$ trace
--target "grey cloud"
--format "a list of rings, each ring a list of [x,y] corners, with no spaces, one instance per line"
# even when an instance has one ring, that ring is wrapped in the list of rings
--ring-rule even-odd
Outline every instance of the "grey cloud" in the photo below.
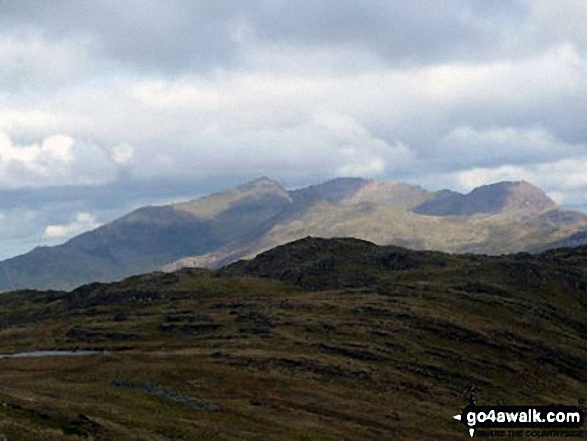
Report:
[[[228,63],[235,56],[236,47],[227,28],[244,2],[229,1],[223,2],[170,0],[165,2],[132,0],[122,2],[107,0],[84,2],[72,0],[44,0],[24,2],[16,0],[5,0],[0,6],[0,15],[4,24],[19,29],[42,29],[45,34],[54,39],[77,37],[82,38],[91,37],[96,41],[93,46],[94,54],[141,70],[165,71],[197,67],[207,68]]]
[[[505,31],[517,25],[524,15],[525,7],[509,0],[493,2],[469,1],[451,0],[440,3],[431,1],[394,1],[378,0],[367,2],[358,2],[350,0],[331,0],[300,2],[282,1],[265,1],[256,27],[262,40],[285,42],[296,45],[303,44],[319,45],[323,44],[336,45],[358,46],[376,53],[383,59],[392,64],[414,64],[443,61],[457,57],[461,59],[479,59],[501,48]]]
[[[585,22],[587,11],[582,0],[555,2],[548,0],[424,0],[420,1],[280,0],[126,0],[0,0],[0,47],[6,38],[24,42],[5,57],[15,62],[0,73],[0,127],[16,146],[27,146],[59,133],[76,139],[74,166],[54,176],[57,167],[49,166],[44,180],[19,163],[10,166],[8,184],[15,187],[38,183],[37,189],[0,188],[0,210],[5,216],[0,228],[0,245],[18,239],[21,248],[34,241],[49,243],[41,234],[48,225],[72,225],[78,213],[89,213],[99,222],[106,222],[140,205],[190,198],[231,187],[264,174],[280,179],[286,187],[304,186],[342,174],[369,174],[383,178],[406,180],[433,188],[466,185],[467,171],[485,166],[485,177],[503,176],[503,167],[534,177],[547,170],[552,162],[561,175],[587,153],[587,86]],[[550,190],[570,195],[566,200],[575,203],[582,188],[566,189],[560,179],[543,180]],[[46,58],[28,57],[23,70],[21,53],[39,41]],[[112,160],[116,146],[132,146],[133,155],[121,153]],[[94,173],[93,185],[78,185],[89,172]],[[499,134],[509,128],[515,132],[500,142]],[[523,135],[534,130],[542,135],[530,140]],[[578,176],[585,171],[581,166],[573,171]]]
[[[289,45],[294,47],[315,46],[352,48],[372,53],[391,65],[437,62],[453,59],[481,59],[496,53],[504,46],[504,39],[519,26],[527,11],[525,4],[511,0],[484,1],[448,0],[442,2],[405,0],[399,1],[376,0],[367,2],[348,0],[306,0],[293,2],[284,0],[214,1],[169,0],[164,2],[152,0],[135,0],[123,1],[105,0],[89,2],[70,0],[40,0],[34,1],[5,0],[0,6],[0,18],[6,25],[40,28],[56,38],[89,35],[96,40],[95,54],[141,70],[171,72],[191,70],[208,71],[216,67],[228,67],[238,65],[241,47],[235,33],[241,25],[251,31],[257,44]]]
[[[80,213],[86,213],[100,224],[109,222],[141,206],[155,204],[157,205],[179,200],[189,200],[210,192],[227,189],[242,182],[242,177],[230,176],[217,176],[212,179],[195,179],[185,180],[160,178],[141,181],[133,180],[122,176],[115,182],[97,186],[81,186],[53,187],[33,189],[0,189],[0,260],[26,252],[39,245],[55,245],[80,232],[74,229],[65,237],[51,237],[44,234],[49,225],[69,225],[75,222]],[[88,223],[85,227],[91,227],[92,223]]]

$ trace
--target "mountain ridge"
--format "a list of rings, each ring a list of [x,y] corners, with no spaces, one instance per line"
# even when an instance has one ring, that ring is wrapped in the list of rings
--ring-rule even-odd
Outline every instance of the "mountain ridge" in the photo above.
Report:
[[[540,250],[566,243],[566,239],[587,230],[587,215],[560,208],[541,190],[525,182],[503,182],[479,187],[466,194],[449,191],[431,192],[413,184],[358,178],[338,178],[304,188],[287,190],[277,181],[263,177],[229,190],[211,194],[194,200],[161,206],[142,207],[110,223],[81,234],[58,246],[41,248],[0,262],[0,290],[27,288],[70,288],[93,281],[107,282],[131,275],[160,269],[171,270],[186,266],[219,267],[243,258],[250,258],[261,252],[306,236],[337,237],[355,237],[383,245],[395,245],[424,250],[428,249],[457,253],[467,252],[493,254]]]

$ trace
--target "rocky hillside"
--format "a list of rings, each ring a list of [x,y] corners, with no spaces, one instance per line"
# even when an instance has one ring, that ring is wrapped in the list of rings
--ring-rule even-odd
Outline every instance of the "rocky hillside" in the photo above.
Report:
[[[271,179],[262,178],[237,188],[191,201],[164,206],[142,208],[98,229],[83,234],[59,246],[38,248],[24,255],[0,262],[0,290],[23,288],[70,288],[92,281],[111,281],[130,275],[163,268],[171,270],[187,266],[218,267],[242,258],[250,258],[263,251],[306,236],[335,237],[355,237],[385,245],[390,244],[418,249],[496,254],[539,250],[565,243],[565,239],[587,229],[587,216],[560,208],[539,189],[524,182],[504,182],[478,188],[467,194],[445,191],[431,192],[410,184],[393,182],[381,182],[356,178],[340,178],[317,185],[288,191]]]
[[[581,213],[562,209],[541,190],[525,182],[506,182],[480,187],[465,195],[447,190],[434,193],[408,184],[346,179],[339,179],[328,183],[292,192],[292,205],[285,216],[278,218],[272,227],[254,242],[243,241],[232,244],[210,253],[186,258],[165,267],[172,270],[187,266],[219,267],[241,258],[250,258],[263,251],[306,236],[362,238],[379,244],[391,244],[423,250],[436,250],[459,253],[471,252],[475,253],[496,254],[541,250],[566,244],[564,239],[587,228],[587,217]]]
[[[502,182],[477,188],[467,194],[462,194],[455,192],[442,192],[438,196],[427,201],[415,208],[414,212],[427,215],[446,216],[470,216],[476,214],[508,214],[513,217],[520,218],[531,217],[557,209],[556,204],[541,190],[527,183],[523,182]]]
[[[0,354],[42,349],[90,349],[107,352],[90,355],[0,359],[0,433],[12,441],[72,441],[80,439],[146,441],[175,440],[317,440],[330,441],[447,440],[470,439],[462,424],[451,419],[467,405],[467,391],[475,384],[478,405],[543,405],[551,403],[575,405],[587,392],[587,247],[553,250],[534,255],[523,253],[506,256],[457,255],[416,251],[347,238],[332,239],[306,238],[268,251],[249,261],[236,262],[218,271],[191,269],[137,276],[115,283],[86,285],[69,292],[24,291],[0,294]]]

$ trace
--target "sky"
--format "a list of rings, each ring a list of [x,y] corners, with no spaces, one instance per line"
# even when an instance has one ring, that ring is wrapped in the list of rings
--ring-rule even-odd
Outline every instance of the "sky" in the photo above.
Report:
[[[433,191],[445,188],[466,192],[480,185],[505,180],[526,180],[538,186],[565,207],[586,210],[587,200],[587,2],[583,0],[146,0],[0,0],[0,259],[23,253],[38,245],[54,245],[144,205],[191,199],[263,176],[274,178],[290,189],[345,175],[415,183]]]

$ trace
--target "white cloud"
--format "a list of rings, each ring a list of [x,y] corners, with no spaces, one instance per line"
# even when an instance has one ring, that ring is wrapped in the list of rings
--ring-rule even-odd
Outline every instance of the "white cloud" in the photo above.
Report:
[[[13,188],[32,187],[37,188],[49,186],[80,185],[96,185],[106,183],[116,178],[117,166],[100,147],[93,143],[75,141],[71,136],[60,134],[48,136],[39,143],[23,145],[14,144],[7,134],[0,132],[0,188]]]
[[[6,60],[12,72],[19,64],[35,75],[40,65],[67,78],[77,74],[76,81],[62,82],[51,93],[25,89],[18,94],[0,94],[0,128],[20,142],[7,140],[0,168],[0,186],[6,187],[109,183],[123,166],[133,178],[209,178],[240,175],[245,179],[264,174],[285,178],[293,176],[329,177],[344,174],[398,178],[425,183],[437,175],[438,182],[457,183],[463,189],[470,182],[484,181],[487,169],[494,178],[528,172],[530,165],[583,157],[587,152],[587,108],[587,72],[582,43],[574,34],[550,39],[546,44],[523,51],[524,41],[512,42],[513,47],[488,57],[435,58],[442,62],[391,63],[359,44],[292,44],[264,39],[249,22],[229,28],[238,46],[238,68],[230,65],[203,73],[144,73],[119,64],[91,75],[86,69],[94,63],[91,39],[51,39],[38,32],[0,38],[0,60]],[[62,141],[54,152],[41,141],[62,132],[76,141],[67,150]],[[537,2],[531,9],[531,20],[546,20],[547,2]],[[562,8],[570,14],[585,15],[579,4]],[[520,28],[519,40],[536,34],[536,29]],[[25,53],[28,48],[48,54],[28,59]],[[457,173],[470,173],[456,180]]]
[[[383,158],[376,157],[372,158],[361,158],[357,161],[350,162],[342,166],[337,169],[337,175],[344,176],[369,177],[380,176],[384,174],[386,168],[386,164]],[[346,156],[355,156],[357,152],[354,149],[341,152]]]
[[[75,140],[67,135],[53,135],[43,140],[41,144],[36,144],[24,146],[13,145],[12,141],[6,134],[0,133],[0,160],[4,163],[8,163],[12,161],[21,163],[27,168],[43,173],[45,168],[49,162],[53,161],[66,163],[71,161],[72,148]]]
[[[522,30],[534,41],[542,43],[547,43],[561,41],[566,42],[573,41],[581,43],[584,45],[587,40],[587,30],[584,25],[587,17],[587,3],[582,0],[567,0],[559,2],[553,2],[549,0],[524,0],[529,9],[529,16],[526,24]]]
[[[502,164],[513,165],[547,162],[573,156],[587,151],[587,144],[570,144],[556,138],[550,133],[542,128],[495,127],[484,130],[478,130],[468,126],[463,126],[455,128],[446,135],[437,146],[435,154],[441,162],[452,168],[483,167],[489,167]]]
[[[129,143],[124,143],[114,146],[111,151],[110,154],[111,159],[116,163],[122,165],[130,163],[133,157],[134,149]]]
[[[169,82],[161,80],[154,81],[141,81],[133,85],[132,92],[135,97],[142,103],[152,107],[173,108],[177,107],[190,106],[195,104],[200,106],[213,107],[220,99],[216,92],[199,87],[195,84],[184,80]]]
[[[408,68],[378,66],[376,70],[322,70],[317,73],[286,69],[287,62],[278,70],[218,71],[205,76],[183,76],[179,78],[156,76],[113,75],[88,83],[74,84],[30,109],[24,101],[14,102],[12,107],[22,113],[38,111],[38,128],[24,117],[12,115],[7,130],[24,138],[31,133],[44,133],[44,137],[57,133],[83,133],[85,138],[96,140],[86,144],[106,172],[104,177],[92,171],[92,182],[103,182],[114,178],[112,165],[126,167],[137,178],[242,175],[246,178],[264,174],[286,177],[297,173],[308,176],[330,176],[341,174],[419,178],[425,180],[428,175],[479,167],[489,168],[552,161],[585,153],[585,145],[565,142],[555,127],[543,127],[545,108],[550,118],[562,121],[569,107],[581,107],[587,98],[587,79],[584,60],[572,44],[562,44],[524,58],[466,64],[459,62]],[[574,128],[587,121],[584,112],[575,111]],[[94,162],[87,160],[76,167],[81,175],[84,166],[94,171]],[[81,150],[78,140],[72,150],[73,159]],[[95,144],[111,147],[104,154]],[[83,182],[82,176],[74,175],[71,182]]]
[[[27,109],[23,110],[13,109],[0,109],[0,130],[11,131],[18,128],[20,130],[27,133],[34,133],[51,131],[56,127],[64,122],[64,117],[52,111],[41,111],[34,109]]]
[[[501,166],[493,168],[478,168],[454,173],[459,188],[471,190],[477,186],[504,180],[526,180],[546,189],[561,192],[568,190],[572,191],[582,189],[587,190],[587,156],[545,163],[520,166]]]
[[[75,218],[72,222],[68,224],[48,225],[44,231],[43,236],[48,239],[61,239],[71,237],[85,231],[91,230],[97,228],[99,225],[93,215],[89,213],[81,212],[76,214]]]
[[[39,149],[40,153],[48,156],[48,158],[63,162],[71,162],[72,158],[72,150],[75,140],[67,135],[54,135],[43,140]]]
[[[413,152],[405,145],[398,141],[393,145],[374,135],[364,126],[351,116],[329,112],[321,112],[313,116],[313,122],[316,126],[311,129],[325,131],[325,137],[333,139],[332,148],[333,164],[339,165],[335,170],[335,175],[369,177],[382,176],[387,172],[404,170],[413,164],[415,158]]]
[[[59,84],[88,72],[91,65],[88,50],[92,43],[87,39],[66,39],[52,40],[47,38],[39,31],[28,30],[19,32],[6,33],[0,34],[0,84],[0,88],[17,89],[23,87],[35,87]]]
[[[524,180],[533,184],[544,190],[558,203],[570,206],[583,206],[587,204],[587,155],[572,158],[534,164],[516,165],[505,165],[494,167],[477,167],[452,173],[431,175],[424,181],[425,185],[431,183],[437,186],[454,189],[463,192],[467,192],[479,186],[502,181],[515,181]]]

